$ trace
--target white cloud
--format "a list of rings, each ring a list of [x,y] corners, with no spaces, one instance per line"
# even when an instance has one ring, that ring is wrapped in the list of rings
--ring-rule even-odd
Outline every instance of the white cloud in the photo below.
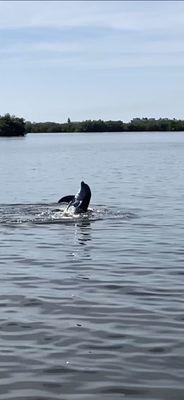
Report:
[[[82,51],[82,47],[79,43],[71,42],[73,43],[63,42],[49,42],[45,41],[46,42],[29,42],[10,44],[8,47],[7,45],[1,46],[0,50],[0,54],[5,56],[8,55],[13,57],[18,54],[21,56],[21,55],[38,53],[39,52],[40,54],[45,53],[60,53],[58,54],[76,53]]]
[[[48,60],[49,64],[60,63],[66,65],[86,66],[94,68],[118,68],[135,66],[183,65],[184,17],[184,3],[178,2],[131,1],[127,2],[115,1],[60,1],[0,1],[0,29],[26,29],[22,34],[22,39],[12,40],[2,42],[0,50],[2,62],[6,62],[6,57],[36,63]],[[62,28],[62,32],[66,32],[68,27],[73,29],[71,36],[67,38],[53,39],[49,36],[49,30],[41,40],[36,37],[26,38],[27,28],[51,28],[55,29]],[[85,28],[85,32],[93,32],[93,36],[82,34],[78,38],[75,34],[75,29]],[[31,60],[29,56],[35,53],[36,57]],[[53,55],[49,62],[49,54]]]
[[[83,116],[89,100],[89,109],[94,109],[100,111],[103,107],[107,110],[110,117],[111,110],[130,108],[135,115],[135,97],[138,105],[144,110],[149,97],[151,111],[154,103],[157,108],[158,98],[162,99],[165,109],[169,108],[168,96],[170,92],[174,93],[170,98],[170,108],[177,113],[182,112],[183,96],[183,68],[180,68],[181,80],[175,67],[184,67],[184,53],[183,49],[184,37],[184,3],[175,1],[43,1],[0,1],[0,72],[3,77],[1,90],[2,110],[14,110],[15,104],[20,103],[20,115],[25,106],[25,113],[37,115],[38,109],[43,109],[43,115],[48,115],[45,108],[47,103],[47,112],[51,109],[55,110],[62,105],[66,113],[69,108],[76,110],[78,116],[78,106]],[[26,105],[25,98],[31,100],[31,107]],[[172,99],[174,95],[180,99],[173,104]],[[153,94],[155,89],[155,98]]]
[[[0,1],[0,28],[40,27],[66,28],[87,27],[96,27],[116,30],[149,31],[163,31],[175,29],[177,30],[183,27],[183,21],[184,3],[177,1],[170,2],[166,1],[130,1],[128,2],[120,1],[61,1]]]
[[[124,38],[120,32],[116,36],[109,34],[96,39],[81,37],[78,40],[74,37],[66,39],[49,40],[49,36],[39,41],[31,39],[22,41],[18,41],[7,43],[3,43],[0,48],[1,64],[9,63],[10,58],[18,63],[23,63],[32,65],[45,64],[49,67],[56,65],[67,66],[73,68],[100,69],[115,69],[131,67],[176,66],[184,65],[183,39],[172,38],[172,40],[162,39],[152,39],[148,41],[143,38],[136,35],[133,39]]]

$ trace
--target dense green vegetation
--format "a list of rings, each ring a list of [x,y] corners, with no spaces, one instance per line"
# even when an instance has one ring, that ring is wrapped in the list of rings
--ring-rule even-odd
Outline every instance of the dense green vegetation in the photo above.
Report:
[[[116,121],[108,120],[110,121],[96,120],[87,120],[80,122],[72,122],[68,117],[68,121],[64,123],[46,122],[34,122],[26,121],[22,118],[15,117],[8,114],[3,115],[5,116],[0,116],[0,136],[23,136],[27,133],[42,133],[47,132],[51,133],[58,132],[129,132],[164,131],[184,131],[184,120],[180,120],[163,118],[158,119],[150,118],[133,118],[130,122],[126,123],[120,120]]]
[[[37,123],[26,122],[26,132],[31,132],[35,133],[42,132],[123,132],[160,131],[184,131],[184,120],[179,120],[173,119],[161,118],[157,120],[153,118],[133,118],[130,122],[126,123],[120,120],[116,121],[108,120],[110,121],[96,120],[87,120],[80,122],[71,122],[70,118],[66,123],[43,122]]]
[[[19,118],[14,116],[12,116],[9,114],[5,114],[4,116],[0,116],[0,136],[24,136],[26,132],[25,127],[25,122],[23,118]]]

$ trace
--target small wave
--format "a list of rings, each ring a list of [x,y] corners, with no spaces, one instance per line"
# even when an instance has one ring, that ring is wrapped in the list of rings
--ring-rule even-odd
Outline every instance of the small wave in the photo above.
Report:
[[[0,225],[10,225],[16,226],[24,224],[45,224],[78,223],[92,222],[94,221],[110,219],[127,220],[134,218],[136,218],[136,214],[132,212],[115,208],[107,208],[103,206],[95,206],[89,209],[86,213],[80,214],[75,214],[72,207],[67,211],[67,206],[63,207],[56,208],[56,204],[11,204],[7,205],[3,204],[0,207]]]

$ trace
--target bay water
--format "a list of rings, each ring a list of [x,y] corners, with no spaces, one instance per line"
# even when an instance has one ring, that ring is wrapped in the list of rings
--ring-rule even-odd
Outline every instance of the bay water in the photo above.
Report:
[[[28,134],[25,138],[0,138],[0,164],[1,182],[0,205],[0,400],[123,400],[184,400],[184,192],[184,133],[161,133]],[[56,201],[62,196],[77,193],[82,179],[90,185],[92,193],[89,215],[72,218],[63,218]]]

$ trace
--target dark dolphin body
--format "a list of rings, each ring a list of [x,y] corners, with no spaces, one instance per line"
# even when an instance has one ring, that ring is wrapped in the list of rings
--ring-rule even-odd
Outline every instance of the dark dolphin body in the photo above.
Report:
[[[82,181],[81,184],[81,188],[79,192],[75,195],[70,195],[62,197],[58,202],[59,203],[69,203],[68,208],[71,206],[72,206],[75,208],[75,212],[76,214],[86,212],[88,208],[88,206],[90,202],[91,196],[91,192],[90,188],[87,184]]]

